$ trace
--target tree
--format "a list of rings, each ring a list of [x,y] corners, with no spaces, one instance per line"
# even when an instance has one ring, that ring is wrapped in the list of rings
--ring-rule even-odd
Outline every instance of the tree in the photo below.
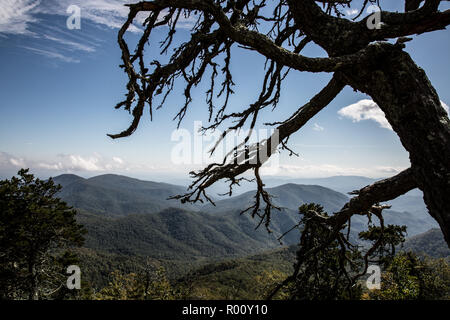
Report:
[[[181,297],[181,293],[174,290],[166,277],[166,273],[164,268],[160,267],[152,271],[146,267],[145,273],[132,273],[124,275],[117,270],[111,273],[112,279],[108,286],[102,289],[99,293],[94,295],[94,298],[100,300],[173,300]]]
[[[380,226],[375,226],[369,218],[368,225],[368,231],[359,232],[359,244],[352,244],[350,237],[350,228],[347,228],[347,233],[339,232],[333,241],[328,241],[334,230],[322,222],[332,218],[317,204],[312,203],[300,205],[299,213],[302,217],[297,227],[301,230],[300,242],[293,274],[281,282],[268,294],[268,298],[272,298],[283,288],[288,288],[290,297],[303,300],[326,300],[359,299],[362,294],[362,288],[358,280],[365,275],[369,264],[375,264],[381,267],[389,265],[395,254],[395,247],[404,242],[405,226],[384,225],[384,220],[380,218]],[[361,246],[364,242],[370,244],[368,249]]]
[[[137,300],[142,299],[143,295],[143,287],[141,282],[140,282],[136,273],[132,273],[125,275],[121,274],[118,270],[111,273],[112,281],[95,296],[96,299],[101,300]]]
[[[240,183],[240,174],[253,169],[257,183],[257,192],[251,216],[259,216],[268,228],[271,211],[274,207],[259,175],[259,169],[267,157],[257,158],[264,149],[269,157],[280,147],[289,151],[286,140],[327,105],[347,85],[372,97],[382,110],[410,156],[411,167],[395,176],[359,190],[353,199],[335,215],[332,222],[337,231],[355,214],[366,212],[376,203],[393,199],[417,187],[422,190],[429,212],[439,224],[448,244],[450,244],[450,203],[445,199],[450,192],[450,121],[424,71],[420,69],[403,49],[408,36],[443,29],[450,23],[450,10],[439,12],[440,0],[428,0],[419,8],[421,1],[405,1],[405,13],[381,11],[382,25],[372,28],[367,27],[373,17],[367,16],[359,21],[346,19],[341,10],[354,1],[348,0],[283,0],[269,6],[267,0],[156,0],[129,4],[129,17],[118,33],[118,42],[122,52],[123,67],[129,78],[126,99],[115,106],[132,112],[133,119],[129,127],[121,133],[108,135],[114,139],[131,135],[138,126],[147,103],[152,114],[156,97],[161,95],[160,108],[174,87],[175,79],[180,78],[186,82],[184,93],[186,99],[177,116],[180,123],[192,102],[191,91],[205,77],[211,80],[211,86],[206,95],[211,124],[203,129],[215,129],[230,119],[236,122],[223,134],[222,140],[230,130],[241,128],[248,120],[252,131],[261,110],[269,106],[277,107],[282,83],[288,71],[333,73],[330,82],[305,105],[301,107],[287,120],[272,123],[278,130],[278,140],[273,137],[251,146],[247,146],[248,139],[231,154],[227,155],[222,163],[213,163],[200,171],[191,173],[195,179],[188,194],[176,197],[185,202],[201,201],[206,194],[205,190],[218,180],[229,179],[231,195],[233,185]],[[233,92],[233,78],[230,70],[231,46],[239,46],[267,57],[267,70],[258,99],[242,112],[225,113],[228,99]],[[167,39],[161,45],[163,55],[171,46],[177,23],[182,15],[197,19],[189,41],[176,47],[167,64],[155,59],[149,65],[143,55],[153,30],[163,26],[168,27]],[[138,14],[148,12],[144,31],[133,54],[123,36]],[[301,51],[311,41],[329,53],[327,58],[310,58],[302,55]],[[225,56],[221,71],[224,77],[218,96],[224,96],[224,104],[216,108],[215,78],[219,75],[219,56]],[[365,0],[358,17],[362,15],[367,5],[380,2],[375,0]],[[397,42],[393,45],[385,40],[396,38]],[[264,203],[266,209],[261,213],[260,206]]]
[[[226,179],[230,184],[230,190],[243,179],[242,173],[253,171],[257,185],[254,205],[244,211],[259,219],[269,229],[271,210],[276,208],[266,190],[260,176],[260,169],[265,160],[280,148],[295,154],[287,145],[289,137],[300,130],[302,126],[324,108],[347,86],[370,96],[379,106],[410,156],[411,167],[394,176],[353,192],[354,197],[339,211],[321,222],[332,229],[324,244],[333,243],[354,214],[370,215],[377,211],[375,216],[381,220],[383,207],[376,204],[393,199],[415,188],[422,190],[429,213],[439,224],[448,245],[450,245],[450,202],[446,200],[450,191],[450,120],[424,71],[416,65],[404,48],[409,36],[444,29],[450,22],[450,10],[439,12],[440,0],[428,0],[420,7],[421,1],[405,1],[405,13],[381,11],[382,24],[370,27],[371,15],[357,21],[369,4],[379,4],[379,0],[365,0],[358,16],[350,21],[341,12],[354,1],[348,0],[283,0],[270,4],[265,0],[155,0],[130,4],[128,18],[118,33],[118,43],[122,52],[122,66],[128,77],[126,99],[115,106],[132,112],[133,119],[129,127],[121,133],[108,135],[114,139],[129,136],[136,130],[147,104],[152,117],[155,103],[161,108],[174,87],[175,80],[185,81],[185,103],[177,113],[178,125],[185,115],[192,100],[191,89],[206,77],[211,85],[205,96],[211,123],[202,130],[214,130],[228,121],[233,121],[216,145],[232,131],[250,123],[250,132],[246,139],[220,162],[210,164],[200,171],[190,173],[194,179],[187,194],[174,197],[184,202],[211,201],[205,190],[219,180]],[[299,108],[287,119],[271,123],[277,130],[270,138],[248,146],[249,137],[263,108],[277,107],[286,73],[293,72],[326,72],[332,74],[330,82],[307,103]],[[234,84],[230,66],[232,50],[236,46],[255,52],[267,58],[267,67],[258,99],[243,111],[225,113]],[[148,40],[157,28],[166,27],[167,36],[161,45],[161,54],[165,54],[172,46],[178,20],[183,16],[196,20],[189,42],[176,46],[167,63],[161,59],[147,62],[143,51],[154,42]],[[124,36],[138,14],[147,13],[143,32],[134,52],[130,51]],[[309,58],[300,53],[310,41],[322,48],[329,54],[324,58]],[[216,88],[216,79],[221,71],[223,78],[220,88]],[[314,254],[318,248],[311,248],[303,257]],[[223,102],[219,106],[217,100],[220,96]],[[218,57],[224,57],[222,65]],[[394,44],[389,39],[398,39]]]
[[[449,295],[450,269],[447,261],[443,259],[420,258],[411,252],[403,252],[396,255],[382,276],[381,286],[381,290],[373,290],[369,292],[370,299],[383,300],[428,300],[449,299]]]
[[[261,274],[256,276],[253,280],[254,296],[257,299],[265,299],[273,290],[277,285],[279,283],[284,280],[288,275],[278,270],[271,269],[273,270],[264,270]],[[287,289],[278,291],[277,294],[276,299],[284,300],[289,298],[289,294]]]
[[[76,256],[70,251],[70,247],[82,245],[84,240],[83,235],[85,231],[75,220],[76,211],[55,196],[61,187],[54,185],[52,178],[46,181],[34,178],[28,169],[21,169],[16,177],[0,181],[0,297],[11,299],[39,299],[61,297],[69,290],[65,287],[67,278],[66,270],[67,266],[76,263]]]

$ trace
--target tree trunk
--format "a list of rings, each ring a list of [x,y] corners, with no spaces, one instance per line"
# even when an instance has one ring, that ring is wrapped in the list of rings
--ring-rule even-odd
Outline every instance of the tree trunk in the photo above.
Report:
[[[401,50],[400,45],[386,45],[391,47],[384,57],[373,59],[373,64],[360,66],[344,72],[344,76],[354,88],[371,96],[385,114],[394,131],[398,134],[402,144],[409,153],[414,176],[419,187],[424,192],[424,200],[430,213],[439,224],[444,235],[446,242],[450,247],[450,122],[446,112],[441,105],[438,95],[423,70],[417,66],[408,54]]]
[[[450,248],[450,198],[450,162],[450,121],[445,111],[442,107],[438,96],[423,70],[418,67],[407,53],[402,50],[403,45],[394,45],[386,43],[379,43],[383,48],[384,56],[375,55],[364,64],[358,64],[353,67],[342,72],[346,82],[354,88],[369,95],[379,106],[384,112],[393,129],[398,135],[405,149],[409,152],[412,169],[416,182],[424,194],[424,200],[430,213],[439,224],[447,243]],[[334,18],[323,13],[314,1],[308,0],[297,1],[287,0],[296,22],[308,36],[328,52],[329,56],[336,56],[353,53],[368,45],[370,41],[362,36],[364,33],[357,29],[363,25],[353,25],[348,21]]]

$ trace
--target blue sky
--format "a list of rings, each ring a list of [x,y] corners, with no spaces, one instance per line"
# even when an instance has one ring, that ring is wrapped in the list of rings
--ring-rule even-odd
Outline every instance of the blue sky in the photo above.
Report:
[[[106,173],[118,173],[147,179],[162,180],[172,177],[187,177],[190,170],[202,166],[186,164],[174,164],[171,159],[171,153],[178,142],[170,140],[177,123],[171,120],[184,102],[181,85],[176,89],[163,108],[155,113],[152,123],[146,114],[134,136],[113,141],[105,134],[120,132],[128,126],[131,119],[126,112],[112,108],[125,94],[126,76],[118,66],[120,62],[120,51],[116,41],[118,29],[127,13],[124,1],[82,0],[0,0],[0,177],[12,176],[20,167],[30,167],[32,171],[43,177],[68,172],[89,176]],[[290,145],[301,157],[289,157],[283,152],[276,170],[267,170],[266,174],[294,177],[322,177],[336,175],[361,175],[373,177],[390,176],[409,166],[408,155],[376,106],[365,95],[346,88],[333,102],[290,139]],[[408,42],[406,49],[427,74],[443,102],[450,105],[449,76],[450,30],[444,30],[415,37],[414,41]],[[312,74],[292,72],[285,82],[279,107],[272,113],[268,110],[262,114],[258,128],[265,128],[261,123],[284,120],[322,88],[330,78],[329,74]],[[232,54],[231,68],[236,86],[229,110],[239,110],[256,100],[262,80],[264,59],[250,52],[234,47]],[[193,91],[193,104],[181,126],[193,134],[194,121],[207,121],[207,108],[204,95],[206,82]],[[76,3],[81,9],[81,30],[70,30],[66,27],[67,7]],[[176,35],[176,43],[185,41],[189,35],[190,20],[182,20]],[[303,53],[310,56],[325,55],[320,49],[310,46]],[[139,38],[139,25],[127,37],[132,41]],[[157,40],[167,31],[162,28],[155,35]],[[384,0],[389,10],[397,9]],[[450,5],[442,5],[442,9],[447,9]],[[155,53],[151,48],[148,57]]]

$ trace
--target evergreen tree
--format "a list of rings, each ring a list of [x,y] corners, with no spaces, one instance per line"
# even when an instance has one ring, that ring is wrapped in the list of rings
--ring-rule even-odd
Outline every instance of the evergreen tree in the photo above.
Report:
[[[21,169],[16,177],[0,181],[0,298],[7,299],[34,299],[63,298],[68,292],[66,285],[67,277],[66,270],[67,266],[76,262],[76,257],[69,249],[74,246],[81,246],[84,240],[83,236],[85,232],[82,226],[77,223],[75,218],[76,212],[56,196],[61,187],[55,186],[52,179],[46,180],[35,179],[28,169]]]

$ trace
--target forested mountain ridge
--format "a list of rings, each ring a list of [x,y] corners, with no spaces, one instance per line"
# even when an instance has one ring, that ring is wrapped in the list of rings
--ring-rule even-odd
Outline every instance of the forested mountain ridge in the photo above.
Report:
[[[59,193],[70,204],[71,199],[78,199],[83,207],[100,208],[105,198],[117,201],[109,206],[120,210],[121,214],[111,214],[107,211],[88,210],[77,207],[77,219],[87,230],[84,247],[76,249],[80,259],[79,263],[86,275],[86,280],[96,288],[105,287],[111,278],[111,272],[116,271],[120,274],[142,274],[149,264],[164,266],[169,278],[185,287],[194,286],[197,291],[191,294],[201,297],[205,292],[217,298],[243,294],[242,298],[258,298],[259,296],[247,296],[254,283],[263,276],[275,279],[283,277],[291,271],[299,236],[299,230],[295,230],[284,237],[281,244],[277,237],[298,223],[301,218],[298,212],[298,206],[309,203],[321,203],[328,212],[336,212],[349,200],[348,196],[322,186],[287,184],[267,189],[274,198],[274,203],[282,209],[273,213],[271,223],[272,234],[263,227],[255,230],[258,221],[247,214],[240,215],[241,210],[252,204],[254,193],[250,192],[228,199],[216,200],[216,207],[208,204],[196,206],[196,211],[169,206],[157,212],[158,205],[162,203],[168,192],[181,190],[185,188],[168,184],[143,181],[122,176],[106,175],[86,179],[73,175],[63,175],[55,178],[55,182],[64,185]],[[435,229],[407,240],[403,249],[438,257],[448,257],[448,252],[439,229]],[[414,232],[426,225],[426,215],[386,210],[386,223],[397,220],[410,225]],[[352,222],[352,235],[354,240],[358,232],[366,227],[365,218],[353,217]],[[140,212],[129,212],[135,207],[126,205],[146,197],[148,210]],[[125,190],[120,199],[116,197]],[[79,198],[78,190],[82,191]]]
[[[282,185],[267,189],[267,192],[272,195],[274,204],[282,208],[285,208],[297,211],[298,208],[301,204],[314,202],[315,203],[320,203],[326,211],[331,212],[339,210],[349,199],[346,195],[335,191],[328,188],[317,185],[301,185],[292,183],[288,183]],[[226,212],[233,210],[241,210],[252,205],[254,200],[255,191],[250,191],[240,195],[220,200],[216,202],[216,206],[207,203],[202,209],[203,211]]]
[[[86,243],[87,247],[115,254],[142,255],[160,259],[178,259],[210,257],[240,256],[279,247],[280,243],[277,239],[281,234],[296,224],[300,218],[297,209],[301,203],[322,201],[329,210],[336,210],[348,200],[346,196],[332,190],[318,186],[300,186],[292,184],[276,187],[271,190],[282,210],[273,212],[271,227],[273,233],[268,233],[263,226],[255,231],[258,221],[245,214],[240,216],[239,212],[250,205],[254,195],[250,193],[217,202],[217,206],[197,206],[201,211],[177,208],[165,202],[168,196],[185,191],[183,187],[160,183],[148,182],[121,176],[106,175],[85,179],[72,175],[62,175],[53,179],[63,186],[59,196],[79,210],[78,220],[87,228]],[[298,231],[294,230],[283,238],[283,244],[296,244],[299,236]]]
[[[73,175],[64,174],[54,178],[55,183],[63,185],[59,196],[79,211],[79,220],[88,230],[86,246],[114,254],[143,255],[164,259],[193,258],[245,255],[281,246],[277,237],[298,223],[301,217],[298,213],[298,207],[305,203],[319,203],[330,213],[338,210],[349,200],[348,196],[328,188],[316,185],[299,185],[291,183],[267,189],[273,197],[274,203],[280,207],[281,211],[274,210],[272,214],[270,234],[262,227],[255,231],[258,221],[247,214],[240,215],[241,211],[251,205],[254,200],[254,192],[247,192],[237,196],[216,201],[214,206],[210,204],[184,205],[174,200],[168,201],[168,197],[185,192],[185,187],[165,183],[145,181],[118,175],[107,174],[86,179]],[[412,235],[425,231],[436,225],[428,214],[386,210],[385,218],[387,223],[408,225],[408,233]],[[352,224],[354,236],[365,227],[367,222],[365,217],[353,217]],[[298,243],[299,231],[295,229],[283,238],[283,244],[288,245]],[[350,182],[356,180],[353,176]]]
[[[407,251],[411,251],[415,252],[419,254],[425,254],[434,258],[450,258],[450,250],[447,245],[442,234],[441,230],[437,228],[433,228],[428,231],[414,236],[407,239],[404,245],[403,250]]]
[[[86,242],[87,247],[113,253],[131,255],[145,255],[153,258],[176,259],[199,259],[203,257],[218,257],[243,255],[273,247],[279,246],[273,234],[269,234],[263,229],[255,231],[255,225],[249,216],[219,216],[202,212],[195,212],[174,208],[170,208],[153,214],[141,215],[134,214],[122,217],[108,217],[85,213],[80,213],[79,220],[87,229]]]
[[[54,182],[62,186],[59,196],[68,203],[78,209],[82,209],[91,213],[103,215],[114,215],[119,216],[131,214],[140,214],[155,213],[170,207],[183,208],[190,210],[196,210],[198,205],[181,205],[179,201],[166,199],[173,195],[185,192],[185,187],[158,182],[145,181],[124,176],[111,174],[101,175],[86,179],[73,175],[64,174],[53,178]]]

